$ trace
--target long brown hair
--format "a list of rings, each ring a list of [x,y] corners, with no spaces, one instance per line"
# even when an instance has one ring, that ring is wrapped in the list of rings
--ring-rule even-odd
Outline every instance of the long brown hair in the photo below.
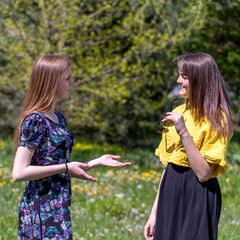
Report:
[[[50,109],[54,99],[58,83],[61,77],[66,73],[70,66],[70,62],[67,56],[61,55],[46,55],[39,58],[34,65],[32,71],[30,79],[30,84],[26,95],[24,104],[23,109],[20,115],[19,119],[14,135],[14,145],[16,150],[16,148],[20,138],[20,133],[21,125],[26,116],[35,111],[46,112]]]
[[[231,112],[230,103],[224,80],[214,59],[208,54],[199,52],[201,53],[195,53],[183,55],[176,58],[178,63],[178,67],[182,74],[186,75],[189,81],[189,98],[187,101],[187,105],[193,113],[195,121],[200,122],[206,117],[209,121],[213,129],[217,132],[220,137],[227,136],[231,136],[232,132],[232,127]]]

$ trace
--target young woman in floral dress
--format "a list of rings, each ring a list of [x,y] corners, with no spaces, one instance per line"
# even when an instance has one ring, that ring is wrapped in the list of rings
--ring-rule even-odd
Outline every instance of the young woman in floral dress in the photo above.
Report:
[[[70,177],[86,180],[95,181],[97,180],[85,171],[97,166],[118,167],[130,166],[131,162],[123,163],[119,162],[120,156],[108,155],[104,155],[99,158],[90,161],[86,163],[76,162],[70,162],[70,157],[74,141],[73,135],[67,128],[63,114],[55,111],[55,106],[58,101],[69,98],[69,91],[73,83],[71,79],[71,68],[69,59],[65,56],[57,55],[46,55],[39,58],[35,64],[32,71],[29,88],[25,99],[25,103],[15,133],[15,140],[16,152],[12,174],[14,181],[28,181],[20,203],[19,214],[19,223],[18,240],[47,239],[72,239],[71,218],[70,210],[71,198],[71,186]]]

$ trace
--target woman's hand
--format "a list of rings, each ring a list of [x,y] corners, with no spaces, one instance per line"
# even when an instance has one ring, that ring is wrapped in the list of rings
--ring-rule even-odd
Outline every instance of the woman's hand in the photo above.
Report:
[[[150,216],[150,217],[145,226],[144,231],[144,236],[146,240],[153,240],[155,227],[156,223],[156,217]]]
[[[132,165],[131,164],[131,162],[122,163],[117,160],[121,159],[121,156],[117,155],[106,154],[97,159],[93,160],[89,162],[88,163],[88,164],[90,167],[91,168],[98,166],[113,167],[119,168]]]
[[[175,126],[177,133],[179,134],[186,129],[186,128],[183,116],[182,114],[175,113],[171,112],[167,112],[166,115],[166,117],[161,121],[165,122],[169,122],[169,121],[173,123]],[[168,123],[167,125],[169,125]]]
[[[87,174],[83,169],[90,169],[90,166],[87,164],[79,162],[71,162],[69,163],[68,164],[68,172],[72,177],[84,180],[88,180],[95,181],[97,180],[93,177]]]
[[[115,155],[106,154],[106,155],[101,156],[99,159],[99,164],[102,166],[111,167],[115,167],[119,168],[127,166],[130,166],[131,164],[131,162],[129,162],[123,163],[116,160],[114,159],[121,159],[121,156]]]

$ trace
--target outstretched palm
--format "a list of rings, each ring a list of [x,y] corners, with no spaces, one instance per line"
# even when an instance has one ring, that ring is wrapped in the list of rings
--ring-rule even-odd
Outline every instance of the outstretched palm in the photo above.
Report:
[[[131,164],[131,162],[128,162],[124,163],[117,161],[122,158],[120,157],[122,156],[116,155],[107,154],[102,156],[99,159],[99,165],[109,167],[115,167],[119,168],[121,167],[130,166]]]

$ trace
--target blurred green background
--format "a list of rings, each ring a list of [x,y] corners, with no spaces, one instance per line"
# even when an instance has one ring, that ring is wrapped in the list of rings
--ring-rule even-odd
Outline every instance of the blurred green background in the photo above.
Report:
[[[81,136],[100,142],[120,143],[128,147],[135,147],[143,143],[145,138],[151,139],[151,132],[155,132],[158,116],[168,103],[176,83],[178,73],[176,64],[172,59],[181,54],[202,51],[210,54],[214,57],[227,84],[231,98],[235,130],[239,130],[239,119],[240,83],[239,74],[240,50],[239,46],[240,32],[240,1],[222,0],[122,0],[90,0],[86,1],[72,0],[36,0],[32,1],[22,0],[1,0],[0,5],[0,127],[1,135],[8,136],[12,134],[28,84],[31,70],[34,63],[40,56],[48,53],[68,55],[72,62],[72,70],[74,85],[71,92],[71,98],[58,105],[58,110],[65,114],[69,127],[77,137]]]

